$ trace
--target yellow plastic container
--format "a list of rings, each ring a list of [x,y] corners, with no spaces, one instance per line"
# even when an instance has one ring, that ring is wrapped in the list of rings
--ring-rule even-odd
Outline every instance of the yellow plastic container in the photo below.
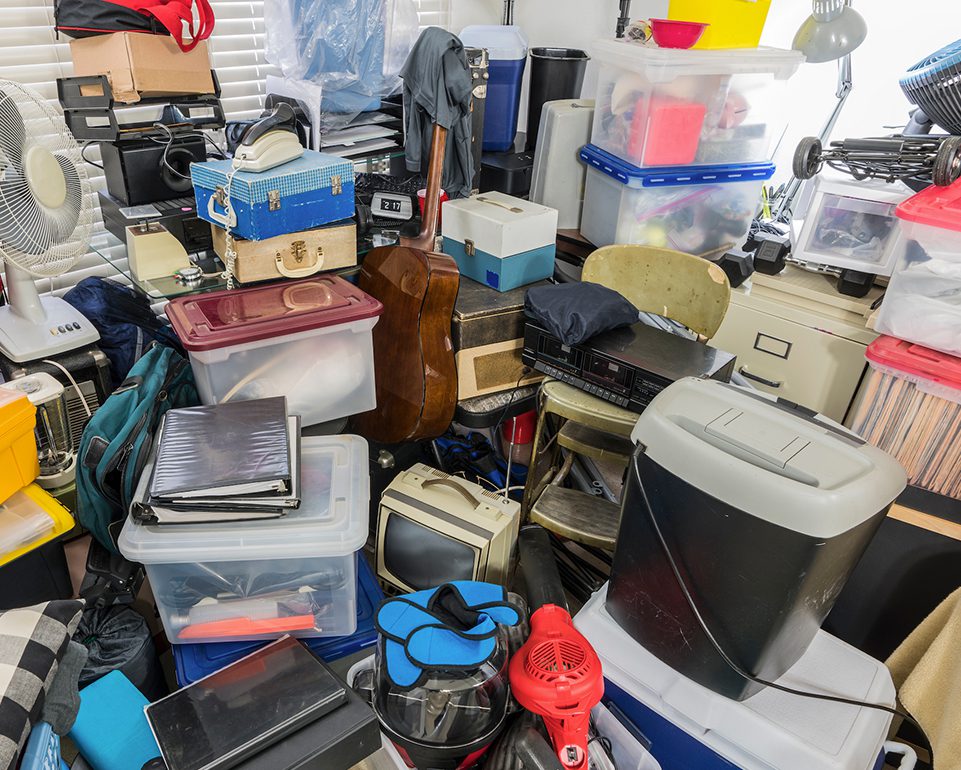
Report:
[[[25,395],[0,388],[0,502],[7,500],[10,496],[35,480],[39,474],[39,463],[35,436],[36,410]]]
[[[52,522],[52,527],[43,527],[44,531],[40,535],[5,553],[0,552],[0,567],[5,565],[71,530],[75,524],[72,514],[55,498],[36,484],[30,484],[0,505],[0,530],[5,526],[17,524],[31,516],[48,517]]]
[[[693,48],[699,49],[752,48],[758,47],[772,0],[669,0],[668,19],[681,21],[704,22],[710,24]]]

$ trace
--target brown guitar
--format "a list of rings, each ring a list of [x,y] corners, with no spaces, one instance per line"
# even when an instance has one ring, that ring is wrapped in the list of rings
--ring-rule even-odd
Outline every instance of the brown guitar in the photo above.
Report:
[[[439,207],[438,199],[446,142],[446,130],[436,125],[433,130],[424,218],[419,236],[411,239],[402,238],[400,245],[373,249],[365,256],[358,282],[360,288],[383,303],[384,311],[373,330],[373,341],[377,408],[352,417],[353,430],[370,439],[383,443],[396,443],[436,437],[444,432],[452,420],[457,398],[457,377],[451,338],[451,321],[459,284],[459,271],[453,258],[433,251]]]

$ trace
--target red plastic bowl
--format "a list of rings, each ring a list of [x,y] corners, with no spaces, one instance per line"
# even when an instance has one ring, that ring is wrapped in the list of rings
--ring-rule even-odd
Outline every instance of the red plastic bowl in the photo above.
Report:
[[[662,48],[689,49],[696,44],[709,24],[697,22],[680,21],[664,19],[651,19],[652,33],[654,41]]]

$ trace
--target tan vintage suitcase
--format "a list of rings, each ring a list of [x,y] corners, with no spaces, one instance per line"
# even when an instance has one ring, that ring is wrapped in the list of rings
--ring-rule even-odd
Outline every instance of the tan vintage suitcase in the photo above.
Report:
[[[237,255],[234,268],[235,278],[243,284],[284,278],[305,278],[320,272],[357,265],[356,238],[356,228],[354,222],[340,223],[258,241],[233,238]],[[224,261],[226,232],[217,225],[211,225],[214,251]]]

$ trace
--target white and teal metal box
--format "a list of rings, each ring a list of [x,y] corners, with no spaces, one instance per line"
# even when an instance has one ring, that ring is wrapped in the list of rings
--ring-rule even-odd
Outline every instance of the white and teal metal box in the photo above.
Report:
[[[503,292],[553,276],[558,212],[554,209],[497,192],[486,192],[474,197],[444,202],[442,220],[444,252],[454,259],[463,275]]]

